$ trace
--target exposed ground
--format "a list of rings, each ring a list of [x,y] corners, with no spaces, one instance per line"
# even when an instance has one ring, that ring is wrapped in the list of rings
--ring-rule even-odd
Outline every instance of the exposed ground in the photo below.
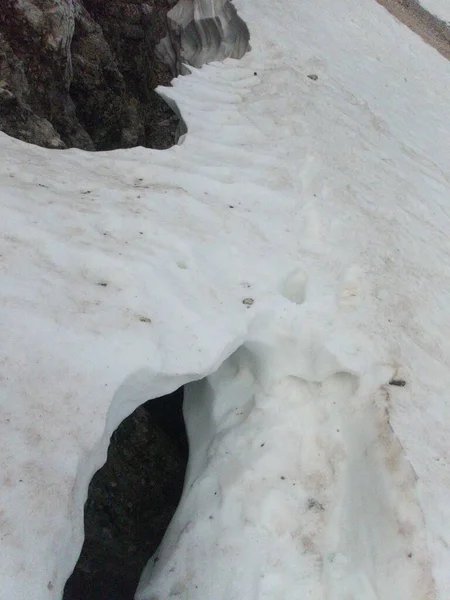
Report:
[[[447,23],[429,12],[415,0],[377,0],[377,2],[389,11],[394,17],[405,25],[446,58],[450,61],[450,28]]]

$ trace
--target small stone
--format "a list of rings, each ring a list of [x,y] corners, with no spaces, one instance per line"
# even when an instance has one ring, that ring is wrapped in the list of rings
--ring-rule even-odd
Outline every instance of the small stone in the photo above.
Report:
[[[244,305],[248,306],[248,307],[254,304],[254,299],[249,297],[247,298],[246,298],[242,301]]]
[[[315,81],[319,80],[318,79],[318,75],[314,74],[308,74],[307,77],[312,80]]]
[[[140,315],[139,319],[141,322],[146,323],[150,323],[152,322],[150,318],[149,317],[141,316]]]
[[[393,379],[389,381],[389,385],[401,387],[403,387],[406,385],[406,381],[401,379]]]
[[[310,498],[309,500],[308,498],[308,509],[316,508],[323,511],[325,510],[323,505],[315,499],[314,498]]]

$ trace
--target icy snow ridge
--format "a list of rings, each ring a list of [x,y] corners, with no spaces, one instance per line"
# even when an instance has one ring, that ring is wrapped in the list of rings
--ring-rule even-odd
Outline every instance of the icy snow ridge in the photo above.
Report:
[[[228,0],[180,0],[168,14],[168,18],[175,30],[179,31],[181,42],[180,54],[183,61],[190,65],[197,67],[213,60],[220,60],[226,58],[241,58],[249,49],[249,32],[247,26],[238,15],[234,5]]]
[[[183,144],[161,153],[137,149],[92,155],[77,151],[51,152],[1,136],[2,278],[1,534],[0,588],[6,600],[59,598],[83,542],[82,508],[91,475],[105,460],[109,436],[123,419],[147,399],[210,375],[187,392],[186,417],[193,446],[183,500],[158,554],[161,559],[142,576],[140,598],[180,598],[352,600],[447,600],[450,593],[449,435],[450,409],[443,390],[449,389],[450,221],[447,208],[449,179],[448,63],[372,1],[340,0],[332,13],[327,2],[247,0],[240,13],[252,27],[252,52],[241,59],[203,67],[165,91],[178,105],[189,129]],[[393,375],[408,382],[404,388],[385,387]]]
[[[158,562],[152,560],[144,573],[136,599],[211,597],[220,594],[227,598],[277,598],[340,600],[410,600],[432,598],[434,589],[421,512],[415,495],[415,476],[388,422],[389,392],[386,384],[394,370],[382,365],[370,365],[370,342],[353,355],[352,348],[342,349],[341,339],[356,338],[336,313],[331,331],[326,316],[307,301],[303,306],[284,306],[279,312],[255,321],[245,344],[207,379],[189,386],[184,408],[189,438],[193,443],[182,502],[158,554]]]

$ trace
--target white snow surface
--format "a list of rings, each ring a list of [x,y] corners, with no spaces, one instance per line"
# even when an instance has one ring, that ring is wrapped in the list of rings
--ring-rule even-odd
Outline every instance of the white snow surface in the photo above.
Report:
[[[149,562],[137,592],[137,599],[242,600],[447,600],[450,596],[450,402],[450,240],[449,176],[450,170],[450,63],[371,0],[327,0],[239,0],[236,7],[250,28],[252,51],[241,60],[228,60],[197,69],[163,92],[177,102],[189,129],[183,144],[163,152],[138,149],[95,154],[40,149],[1,135],[1,325],[0,534],[0,590],[4,600],[58,600],[83,543],[83,505],[91,476],[104,462],[111,433],[139,404],[189,382],[184,409],[192,448],[183,498],[154,562]],[[405,388],[386,385],[392,377],[407,381]]]
[[[445,22],[450,23],[450,0],[420,0],[420,4],[431,13],[435,15]]]

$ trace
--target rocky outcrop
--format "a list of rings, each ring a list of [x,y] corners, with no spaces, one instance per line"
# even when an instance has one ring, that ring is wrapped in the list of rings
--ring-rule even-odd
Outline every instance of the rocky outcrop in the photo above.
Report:
[[[140,145],[163,148],[173,144],[178,117],[154,91],[157,83],[168,83],[167,68],[156,64],[154,48],[165,31],[162,25],[173,2],[162,0],[153,3],[137,2],[82,0],[4,0],[0,9],[0,76],[2,92],[0,96],[0,128],[10,135],[41,145],[56,148],[72,147],[103,150]],[[162,122],[166,125],[155,136],[155,131]]]
[[[180,119],[154,90],[158,84],[168,85],[173,74],[156,56],[155,47],[167,31],[167,13],[175,0],[159,0],[152,3],[136,2],[85,0],[77,15],[72,47],[73,76],[70,93],[77,107],[77,115],[97,148],[125,148],[140,145],[155,148],[167,148],[175,142],[175,132]]]
[[[172,78],[181,72],[183,62],[197,66],[209,61],[229,56],[240,58],[248,48],[248,30],[228,0],[182,0],[177,4],[175,0],[25,0],[1,0],[0,12],[0,130],[22,140],[51,148],[77,147],[88,150],[106,150],[140,145],[155,148],[168,148],[184,130],[178,115],[154,90],[157,85],[169,85]]]
[[[1,32],[0,35],[0,129],[11,136],[16,137],[30,143],[51,148],[66,148],[59,135],[49,120],[36,114],[32,109],[29,102],[30,92],[27,77],[22,63],[17,57]]]

